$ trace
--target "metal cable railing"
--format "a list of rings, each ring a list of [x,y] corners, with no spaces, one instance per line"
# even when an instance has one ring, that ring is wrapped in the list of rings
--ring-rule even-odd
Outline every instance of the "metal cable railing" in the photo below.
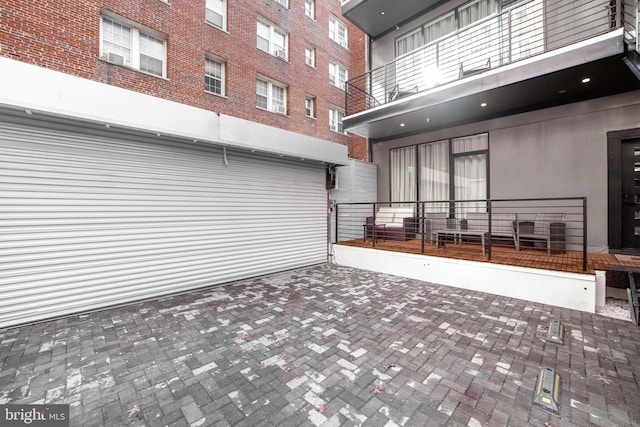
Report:
[[[538,259],[547,254],[546,262],[557,264],[563,262],[581,264],[582,271],[587,271],[587,197],[568,198],[501,199],[388,202],[380,203],[339,203],[335,209],[336,243],[352,243],[360,246],[373,248],[391,242],[397,247],[404,247],[409,252],[426,253],[446,256],[451,250],[476,256],[480,254],[488,260],[499,256]]]
[[[621,27],[625,28],[625,39],[629,42],[636,42],[638,0],[579,0],[575,1],[533,0],[519,3],[503,11],[429,43],[422,47],[406,54],[383,66],[349,80],[346,84],[346,114],[351,115],[482,72],[509,64],[603,34]]]

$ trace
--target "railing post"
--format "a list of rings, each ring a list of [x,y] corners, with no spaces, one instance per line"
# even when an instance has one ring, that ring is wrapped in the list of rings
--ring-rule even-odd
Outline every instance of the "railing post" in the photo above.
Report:
[[[583,271],[587,271],[587,245],[588,241],[587,234],[587,199],[585,196],[583,199]]]
[[[421,253],[424,254],[425,245],[424,234],[424,216],[425,206],[424,202],[417,202],[417,215],[416,222],[417,220],[416,229],[420,232],[421,238]]]
[[[376,232],[376,203],[373,203],[373,214],[372,233],[372,247],[375,248],[376,244],[376,237],[377,239]]]
[[[488,238],[487,247],[488,245],[487,252],[488,260],[491,260],[492,250],[492,203],[491,199],[487,199],[488,211],[488,228],[489,226]]]
[[[335,208],[335,217],[336,231],[334,243],[336,243],[338,242],[339,224],[338,220],[339,218],[338,211],[339,213],[339,205],[340,204],[336,203]]]
[[[616,0],[616,6],[615,4],[616,10],[615,9],[616,24],[616,28],[621,28],[623,25],[623,12],[624,14],[623,7],[623,0]]]

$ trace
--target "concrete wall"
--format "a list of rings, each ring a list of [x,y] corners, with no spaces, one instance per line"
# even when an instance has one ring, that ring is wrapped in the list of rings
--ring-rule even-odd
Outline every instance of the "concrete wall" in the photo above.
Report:
[[[378,165],[378,201],[389,201],[389,149],[489,131],[490,151],[490,193],[492,198],[577,197],[588,197],[588,243],[590,251],[603,251],[607,249],[608,206],[607,157],[607,132],[640,127],[640,91],[628,93],[471,124],[373,144],[373,162]]]

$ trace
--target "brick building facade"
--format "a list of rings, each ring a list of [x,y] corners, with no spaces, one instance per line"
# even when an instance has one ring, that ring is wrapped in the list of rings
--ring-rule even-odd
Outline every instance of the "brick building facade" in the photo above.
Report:
[[[329,111],[331,107],[344,108],[344,90],[329,83],[329,62],[344,65],[350,77],[365,72],[364,56],[365,42],[363,33],[341,17],[341,3],[336,0],[307,2],[300,0],[217,1],[210,4],[223,7],[222,28],[206,21],[206,0],[166,2],[162,0],[91,0],[80,2],[65,0],[61,2],[8,0],[0,11],[0,55],[39,66],[204,109],[295,132],[349,146],[349,157],[366,160],[367,151],[365,138],[333,131],[329,127]],[[101,16],[107,16],[117,23],[150,33],[163,42],[166,54],[164,75],[157,76],[109,61],[101,44]],[[286,86],[286,114],[280,114],[256,107],[256,75]],[[257,48],[256,24],[259,19],[285,32],[287,39],[286,60]],[[224,64],[224,92],[220,95],[204,91],[205,58],[209,55]],[[338,18],[348,29],[348,48],[330,39],[329,23],[330,17]],[[310,67],[305,61],[305,49],[308,45],[315,50],[315,65]],[[312,99],[314,111],[311,118],[305,112],[305,98]]]

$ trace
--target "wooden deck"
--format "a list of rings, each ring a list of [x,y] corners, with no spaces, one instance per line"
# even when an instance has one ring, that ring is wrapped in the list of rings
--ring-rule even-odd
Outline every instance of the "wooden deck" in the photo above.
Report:
[[[640,268],[640,256],[629,256],[600,253],[587,253],[587,270],[583,271],[583,253],[578,251],[569,251],[562,253],[548,255],[545,250],[528,248],[517,251],[513,247],[505,246],[492,246],[490,261],[487,255],[483,256],[480,245],[471,243],[454,244],[450,242],[442,248],[437,248],[435,244],[425,242],[424,255],[499,264],[586,274],[595,274],[596,270],[606,271],[605,265],[612,265],[636,268]],[[375,245],[376,249],[416,254],[421,254],[421,240],[397,241],[388,241],[378,240]],[[370,239],[365,242],[360,239],[336,243],[342,245],[366,248],[374,248]]]

